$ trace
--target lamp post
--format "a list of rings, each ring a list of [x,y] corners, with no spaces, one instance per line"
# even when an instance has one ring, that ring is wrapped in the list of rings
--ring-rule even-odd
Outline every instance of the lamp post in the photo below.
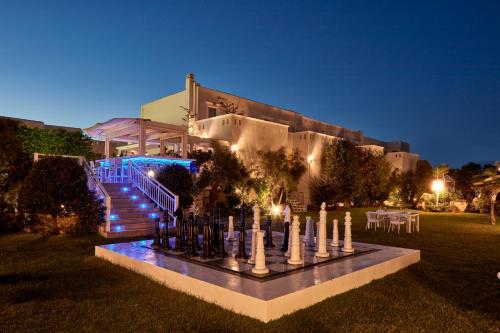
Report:
[[[439,193],[443,191],[444,187],[444,184],[442,180],[437,179],[433,181],[432,185],[432,189],[435,193],[436,191],[436,205],[438,205],[439,201]]]

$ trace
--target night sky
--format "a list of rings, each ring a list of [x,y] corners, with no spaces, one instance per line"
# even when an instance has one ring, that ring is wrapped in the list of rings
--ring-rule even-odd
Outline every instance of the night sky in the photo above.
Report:
[[[433,164],[443,163],[458,166],[469,161],[500,160],[500,1],[297,1],[198,2],[190,1],[59,1],[16,1],[0,1],[0,115],[40,120],[50,124],[84,127],[115,117],[138,117],[141,104],[184,88],[185,73],[193,72],[202,85],[293,110],[314,118],[350,128],[363,130],[365,135],[385,140],[403,140],[411,143],[411,149]]]

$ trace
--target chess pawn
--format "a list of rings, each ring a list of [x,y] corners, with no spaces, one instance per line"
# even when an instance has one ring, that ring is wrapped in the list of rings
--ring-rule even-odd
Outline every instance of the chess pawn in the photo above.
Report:
[[[213,258],[212,252],[212,248],[210,226],[209,220],[206,215],[204,218],[203,239],[203,253],[201,257],[205,259]]]
[[[324,201],[321,206],[319,222],[318,236],[317,245],[317,251],[315,254],[316,257],[325,258],[329,257],[329,253],[326,250],[326,214],[327,216],[326,208],[326,204]]]
[[[256,224],[254,223],[252,227],[252,232],[251,251],[251,255],[248,261],[249,264],[255,264],[256,260],[256,250],[257,236],[257,232],[259,232],[259,231]]]
[[[293,226],[291,223],[289,226],[289,234],[287,247],[287,251],[285,252],[285,256],[288,257],[290,257],[291,253],[291,246],[293,233],[292,235],[293,227]]]
[[[234,225],[233,220],[233,216],[229,216],[228,219],[228,234],[226,240],[233,241],[235,240]]]
[[[269,273],[269,269],[266,267],[265,256],[264,246],[263,239],[264,234],[262,231],[258,231],[257,234],[257,238],[256,259],[256,263],[254,268],[252,268],[252,273],[257,274],[265,274]]]
[[[217,247],[217,256],[222,257],[223,257],[226,255],[224,239],[224,226],[222,223],[219,228],[219,243]]]
[[[344,244],[344,245],[342,249],[343,252],[350,253],[354,252],[354,250],[352,246],[352,240],[351,227],[352,223],[351,221],[352,219],[350,215],[350,212],[346,212],[344,227],[345,225]]]
[[[257,231],[260,231],[260,208],[256,202],[255,205],[253,207],[253,216],[254,224],[258,225],[257,226]]]
[[[315,246],[314,237],[314,232],[313,221],[312,221],[310,216],[306,216],[306,225],[304,241],[306,247],[313,247]]]
[[[153,243],[150,245],[154,248],[160,248],[161,243],[160,226],[160,218],[158,217],[159,218],[154,218],[155,225],[154,238]]]
[[[329,244],[333,247],[338,247],[340,246],[339,241],[338,225],[338,221],[337,219],[333,219],[333,225],[332,242]]]
[[[270,216],[268,216],[266,222],[266,242],[265,247],[275,247],[274,243],[273,245],[272,225],[272,221]]]
[[[303,264],[303,260],[301,259],[300,252],[300,244],[301,246],[299,233],[300,231],[300,225],[299,218],[296,214],[293,218],[292,228],[291,247],[291,251],[290,258],[287,260],[288,264],[295,265],[299,265]]]

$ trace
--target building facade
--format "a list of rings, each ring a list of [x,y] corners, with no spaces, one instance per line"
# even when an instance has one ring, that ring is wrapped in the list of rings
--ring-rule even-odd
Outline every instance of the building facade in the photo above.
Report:
[[[352,141],[364,149],[377,154],[384,154],[395,172],[415,170],[419,156],[410,152],[409,144],[403,141],[386,142],[365,136],[362,131],[349,129],[310,118],[291,110],[269,105],[202,86],[195,79],[193,74],[187,74],[184,90],[145,104],[141,108],[141,118],[170,124],[187,126],[189,135],[187,150],[206,150],[211,148],[207,140],[215,140],[224,142],[237,152],[247,166],[252,166],[259,150],[276,150],[283,147],[289,152],[297,149],[307,163],[308,170],[299,183],[299,192],[292,194],[296,200],[306,204],[310,202],[309,187],[310,178],[319,175],[321,155],[325,145],[337,139],[344,139]]]

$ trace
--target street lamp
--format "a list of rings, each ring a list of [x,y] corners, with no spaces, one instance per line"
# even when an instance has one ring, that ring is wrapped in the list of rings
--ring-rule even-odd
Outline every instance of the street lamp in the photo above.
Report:
[[[232,144],[230,148],[231,151],[233,152],[237,152],[238,150],[238,145],[236,144]]]
[[[444,184],[442,180],[437,179],[433,181],[432,185],[432,189],[435,193],[436,191],[436,205],[438,205],[439,199],[439,193],[443,191],[444,187]]]

